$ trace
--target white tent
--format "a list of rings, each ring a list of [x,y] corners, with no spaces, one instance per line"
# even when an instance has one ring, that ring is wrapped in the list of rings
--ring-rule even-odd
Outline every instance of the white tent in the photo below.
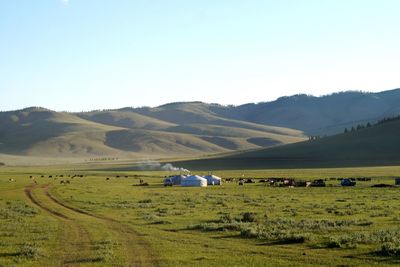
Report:
[[[208,175],[203,177],[206,179],[207,179],[207,184],[210,185],[221,185],[222,183],[222,179],[220,177],[213,175]]]
[[[204,178],[197,175],[191,175],[193,176],[189,176],[181,180],[181,186],[186,187],[206,187],[207,185],[207,179]]]
[[[187,178],[186,177],[185,175],[177,175],[169,177],[171,180],[174,186],[175,185],[180,185],[183,179]]]

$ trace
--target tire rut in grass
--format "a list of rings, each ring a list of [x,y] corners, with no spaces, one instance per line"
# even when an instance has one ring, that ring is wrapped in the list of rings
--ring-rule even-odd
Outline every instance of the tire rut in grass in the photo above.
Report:
[[[87,230],[73,218],[59,211],[54,209],[40,201],[34,196],[33,191],[40,193],[43,192],[44,187],[39,187],[35,185],[26,186],[24,190],[25,194],[32,203],[52,216],[56,217],[62,224],[63,232],[62,240],[60,242],[60,250],[55,256],[61,258],[61,266],[76,266],[86,262],[94,262],[98,260],[97,258],[91,256],[91,248],[93,243]]]
[[[47,197],[55,203],[71,211],[91,217],[100,220],[106,224],[108,229],[115,233],[120,241],[123,248],[126,261],[126,266],[158,266],[157,258],[152,251],[148,243],[143,240],[138,233],[129,227],[118,221],[107,217],[91,213],[81,209],[70,206],[61,201],[57,198],[52,195],[49,191],[49,185],[44,188]]]

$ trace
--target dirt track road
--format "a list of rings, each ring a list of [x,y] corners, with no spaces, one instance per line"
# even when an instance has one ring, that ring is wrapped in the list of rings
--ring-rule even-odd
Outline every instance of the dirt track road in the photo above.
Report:
[[[26,195],[32,203],[51,215],[59,219],[63,229],[63,234],[59,241],[60,248],[57,250],[59,255],[55,256],[60,259],[60,266],[66,266],[94,265],[103,266],[109,265],[116,266],[157,266],[157,261],[149,246],[138,233],[126,225],[113,219],[91,213],[68,205],[51,194],[50,185],[31,185],[24,188]],[[96,236],[95,231],[98,233],[106,233],[112,237],[118,245],[113,247],[112,255],[117,255],[117,258],[106,260],[99,256],[95,249],[97,243],[94,236]]]

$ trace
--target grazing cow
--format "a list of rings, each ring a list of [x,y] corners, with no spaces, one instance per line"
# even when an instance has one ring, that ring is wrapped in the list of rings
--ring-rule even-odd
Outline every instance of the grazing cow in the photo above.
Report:
[[[310,185],[310,182],[302,181],[296,181],[294,185],[297,187],[306,187]]]
[[[282,185],[285,186],[294,186],[295,184],[295,180],[291,178],[288,178],[284,180]]]
[[[313,181],[310,185],[312,187],[325,187],[326,185],[324,180],[322,179],[317,179]]]
[[[107,176],[106,180],[110,180],[109,176],[108,178]]]
[[[238,185],[243,186],[244,184],[244,182],[243,181],[239,181]]]
[[[15,179],[11,178],[7,181],[12,182],[16,182]]]

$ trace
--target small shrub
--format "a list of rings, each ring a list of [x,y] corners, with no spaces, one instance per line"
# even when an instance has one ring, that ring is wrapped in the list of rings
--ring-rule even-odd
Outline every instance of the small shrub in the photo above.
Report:
[[[27,259],[34,259],[38,258],[40,254],[39,251],[38,247],[34,245],[26,243],[24,243],[19,249],[17,253],[19,255]]]
[[[380,250],[378,252],[379,255],[384,256],[396,257],[400,257],[400,242],[387,242],[382,245]]]
[[[218,221],[218,222],[223,223],[232,223],[234,220],[230,214],[223,214]]]
[[[162,225],[169,224],[173,224],[169,221],[165,220],[157,220],[151,223],[152,224]]]
[[[287,244],[304,243],[309,240],[310,240],[310,236],[309,235],[299,234],[288,234],[290,235],[282,236],[278,241],[278,242]]]
[[[357,243],[352,236],[341,236],[339,237],[331,237],[326,246],[329,248],[355,248],[357,247]]]
[[[142,199],[144,200],[139,200],[138,203],[152,203],[152,199]]]
[[[105,239],[107,240],[102,240],[96,243],[95,248],[97,251],[97,258],[96,258],[92,261],[100,261],[104,262],[113,260],[114,254],[113,250],[114,246],[118,243],[111,241],[113,240]]]
[[[256,220],[256,214],[251,212],[246,212],[242,214],[242,216],[241,221],[244,222],[255,222]]]

